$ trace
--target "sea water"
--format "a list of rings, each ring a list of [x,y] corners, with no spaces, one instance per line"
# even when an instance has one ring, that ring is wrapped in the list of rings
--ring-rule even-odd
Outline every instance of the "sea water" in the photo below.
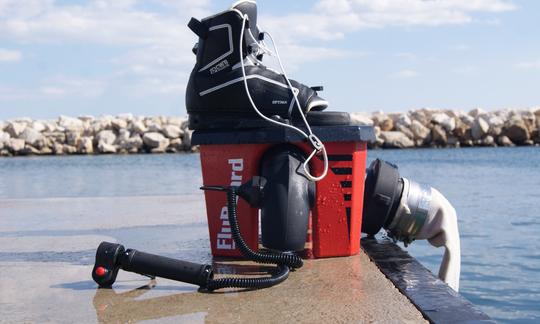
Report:
[[[455,207],[458,214],[462,253],[462,265],[460,293],[494,319],[503,322],[519,323],[540,321],[540,173],[540,147],[521,148],[422,149],[400,150],[370,150],[368,156],[369,162],[377,157],[398,164],[401,176],[433,186],[443,193]],[[202,181],[198,154],[173,154],[167,155],[18,157],[14,158],[0,158],[0,199],[31,199],[66,197],[127,197],[177,195],[197,193]],[[434,248],[425,242],[417,241],[406,249],[429,269],[436,273],[444,250]]]

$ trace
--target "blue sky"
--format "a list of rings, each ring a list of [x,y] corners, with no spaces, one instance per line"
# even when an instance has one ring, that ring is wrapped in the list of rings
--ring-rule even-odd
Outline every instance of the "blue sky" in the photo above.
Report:
[[[479,107],[489,110],[503,108],[523,108],[540,105],[540,1],[482,0],[328,0],[306,1],[259,0],[259,26],[274,35],[290,77],[309,85],[324,85],[322,96],[330,101],[329,109],[344,111],[404,111],[422,107],[468,109]],[[73,116],[130,113],[144,115],[185,115],[184,96],[185,85],[195,59],[190,50],[197,38],[186,26],[190,16],[201,18],[227,8],[233,1],[189,0],[96,0],[91,1],[43,0],[0,0],[0,119],[28,116],[34,118],[54,118],[61,114]]]

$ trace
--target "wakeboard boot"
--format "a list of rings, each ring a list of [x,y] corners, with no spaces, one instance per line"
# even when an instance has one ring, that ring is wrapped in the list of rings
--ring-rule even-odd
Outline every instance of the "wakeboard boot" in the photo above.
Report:
[[[323,87],[310,87],[293,80],[288,80],[283,74],[262,65],[263,55],[269,52],[263,41],[264,35],[257,26],[257,7],[255,1],[245,0],[237,2],[229,9],[199,21],[193,17],[187,26],[200,37],[193,50],[196,55],[196,63],[191,73],[186,91],[186,106],[189,117],[189,128],[194,129],[228,129],[270,127],[270,123],[259,116],[253,107],[254,106],[265,116],[273,120],[284,123],[303,126],[302,113],[310,124],[315,126],[328,125],[350,125],[350,117],[348,113],[323,111],[329,103],[317,94]],[[294,89],[301,109],[299,109],[290,86]]]

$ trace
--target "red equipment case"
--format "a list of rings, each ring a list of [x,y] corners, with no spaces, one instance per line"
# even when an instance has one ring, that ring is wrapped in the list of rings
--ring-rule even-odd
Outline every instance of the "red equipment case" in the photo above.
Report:
[[[367,150],[367,142],[374,138],[373,128],[363,126],[322,126],[312,128],[314,133],[324,142],[329,160],[329,168],[327,176],[316,184],[316,203],[310,214],[311,227],[303,256],[318,258],[355,255],[359,252]],[[223,186],[234,185],[238,186],[259,174],[260,160],[265,151],[275,144],[292,143],[303,149],[307,154],[311,153],[311,148],[301,137],[289,129],[279,128],[263,129],[235,131],[195,131],[192,136],[192,144],[200,146],[200,156],[202,168],[203,182],[205,186],[219,185]],[[235,248],[228,220],[226,196],[223,192],[205,191],[205,197],[212,256],[224,256],[241,257],[241,253]],[[251,207],[240,198],[238,204],[238,219],[242,236],[251,249],[257,250],[259,241],[259,210]],[[312,174],[320,175],[324,166],[321,158],[313,158],[310,165]]]

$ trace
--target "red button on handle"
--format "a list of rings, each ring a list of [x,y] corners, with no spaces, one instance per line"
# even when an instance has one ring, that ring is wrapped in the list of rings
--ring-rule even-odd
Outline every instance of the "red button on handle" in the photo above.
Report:
[[[97,267],[95,271],[96,275],[102,277],[106,275],[108,271],[106,268],[99,266],[101,267]]]

